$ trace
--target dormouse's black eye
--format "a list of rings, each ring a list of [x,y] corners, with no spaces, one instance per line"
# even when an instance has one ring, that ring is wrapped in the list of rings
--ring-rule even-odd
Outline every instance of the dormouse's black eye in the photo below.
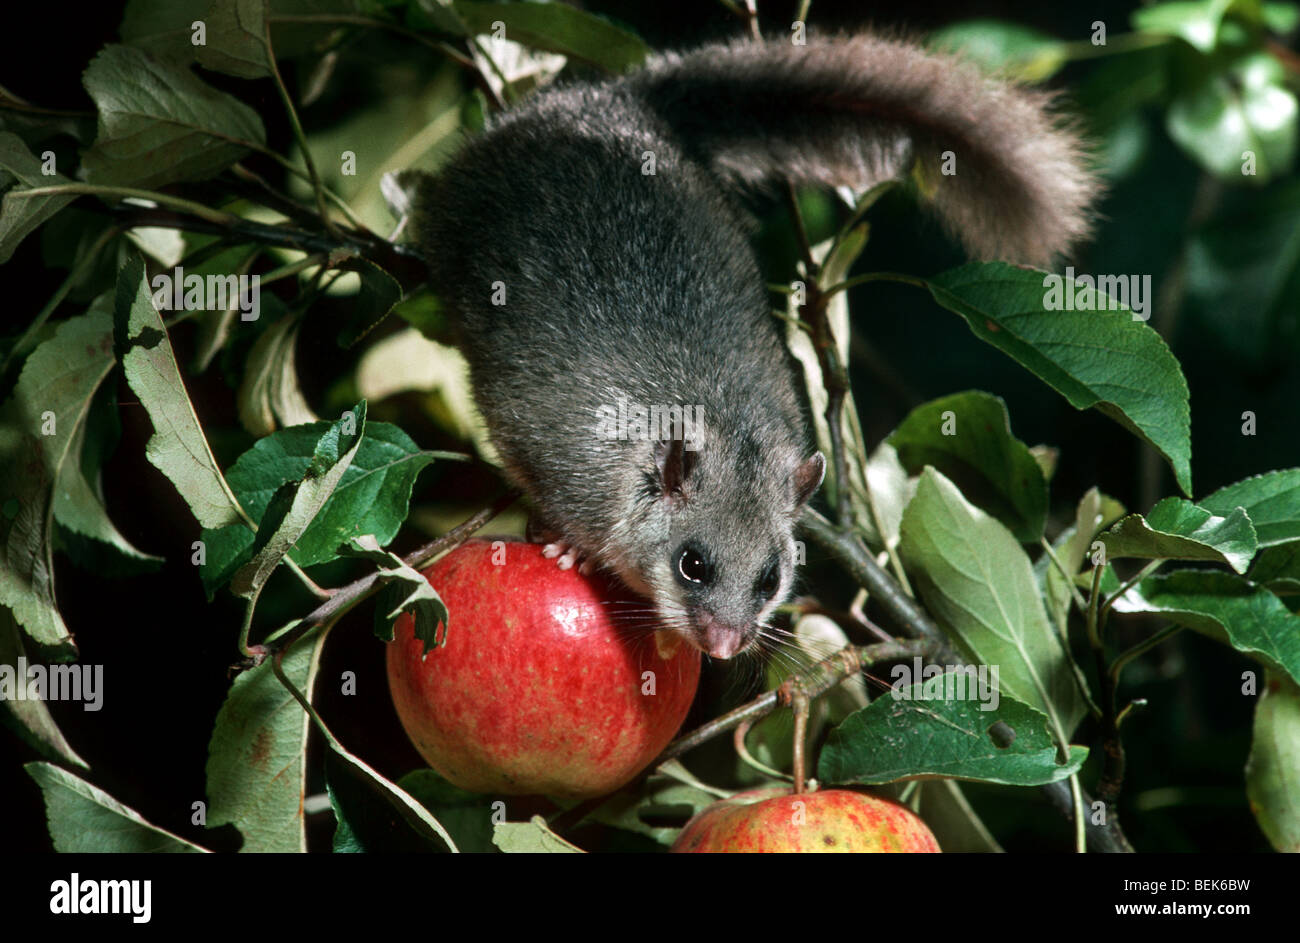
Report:
[[[703,552],[694,547],[686,546],[681,549],[677,558],[677,572],[678,580],[685,586],[707,586],[713,583],[714,571],[711,563]]]
[[[760,579],[758,586],[758,592],[761,598],[765,600],[771,599],[776,593],[780,584],[780,571],[777,563],[773,562],[767,568]]]

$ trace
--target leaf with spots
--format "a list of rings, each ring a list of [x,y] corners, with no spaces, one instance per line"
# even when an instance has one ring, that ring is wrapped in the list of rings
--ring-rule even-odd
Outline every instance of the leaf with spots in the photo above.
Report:
[[[209,827],[233,823],[244,837],[243,852],[306,852],[303,803],[305,788],[305,754],[309,725],[308,714],[274,674],[271,659],[237,676],[217,717],[210,744],[206,769]],[[284,654],[282,665],[286,677],[301,691],[310,691],[325,636],[315,629]]]
[[[55,594],[51,528],[57,518],[66,526],[84,528],[91,536],[117,534],[96,495],[86,486],[85,495],[90,503],[77,507],[77,514],[60,514],[59,493],[72,492],[81,476],[86,423],[97,391],[113,370],[112,323],[107,313],[97,311],[67,320],[29,355],[10,397],[0,409],[0,604],[9,607],[30,638],[54,657],[67,660],[76,650],[58,609]]]
[[[1044,714],[1004,694],[988,698],[972,677],[958,672],[932,678],[915,685],[897,686],[848,718],[832,731],[818,761],[818,778],[827,783],[879,784],[904,779],[939,776],[1010,785],[1032,786],[1054,782],[1078,772],[1089,753],[1085,747],[1071,745],[1069,762],[1058,763],[1058,750]]]

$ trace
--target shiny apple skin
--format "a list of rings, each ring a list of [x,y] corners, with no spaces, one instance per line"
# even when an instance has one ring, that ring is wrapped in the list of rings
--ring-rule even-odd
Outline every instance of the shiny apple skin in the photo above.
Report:
[[[460,788],[488,794],[536,794],[584,799],[610,793],[634,778],[675,736],[690,709],[700,675],[700,653],[668,632],[656,632],[649,621],[650,605],[612,581],[559,568],[532,543],[473,540],[454,550],[424,572],[450,611],[448,641],[423,659],[410,616],[399,617],[387,654],[390,693],[405,731],[429,765]],[[644,673],[653,672],[654,694],[643,693],[651,682]]]

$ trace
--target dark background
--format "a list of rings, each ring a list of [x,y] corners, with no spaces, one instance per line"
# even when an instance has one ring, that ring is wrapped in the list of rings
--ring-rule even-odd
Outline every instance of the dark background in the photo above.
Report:
[[[132,543],[169,559],[162,577],[135,581],[56,558],[59,599],[86,663],[106,665],[106,708],[97,714],[59,703],[49,705],[72,745],[92,766],[91,780],[151,821],[211,847],[236,847],[239,840],[190,826],[190,803],[203,798],[207,735],[226,692],[239,611],[228,593],[207,604],[187,555],[198,528],[169,483],[141,457],[149,423],[123,405],[124,442],[104,471],[111,515]],[[1136,511],[1176,489],[1163,465],[1143,465],[1136,439],[1096,412],[1079,413],[1021,368],[978,340],[956,318],[913,289],[875,283],[853,295],[855,331],[875,356],[857,359],[854,381],[868,443],[875,445],[917,403],[963,389],[985,389],[1006,399],[1017,438],[1061,448],[1052,488],[1054,521],[1067,521],[1079,496],[1094,483]],[[1239,695],[1240,672],[1253,665],[1230,649],[1186,632],[1131,668],[1122,695],[1148,697],[1151,706],[1126,726],[1129,763],[1124,826],[1138,850],[1211,851],[1268,850],[1245,804],[1242,771],[1249,745],[1252,699]],[[1271,348],[1254,357],[1229,352],[1221,340],[1227,327],[1176,310],[1158,311],[1154,323],[1171,343],[1191,386],[1194,479],[1197,497],[1248,475],[1300,464],[1300,426],[1294,418],[1300,383],[1294,348]],[[1203,177],[1176,149],[1152,116],[1153,142],[1141,168],[1107,197],[1095,245],[1076,260],[1078,271],[1150,272],[1157,283],[1171,270]],[[10,5],[0,40],[0,83],[26,99],[54,107],[90,109],[79,75],[100,46],[114,39],[121,10],[114,4],[81,4],[73,23],[61,4]],[[1007,19],[1069,40],[1085,38],[1094,20],[1104,20],[1113,35],[1127,30],[1130,3],[886,3],[814,1],[810,19],[814,28],[895,27],[914,33],[975,16]],[[340,625],[327,650],[322,678],[356,670],[361,691],[342,708],[327,696],[320,707],[340,737],[393,777],[419,765],[388,704],[380,645],[369,634],[369,611]],[[899,195],[873,211],[874,238],[858,268],[933,273],[960,263],[960,254]],[[717,3],[656,1],[587,3],[634,28],[655,48],[684,45],[741,32],[737,20]],[[1007,850],[1068,850],[1070,830],[1029,790],[970,788],[977,806]],[[8,849],[49,848],[39,790],[19,765],[38,756],[8,730],[0,730],[0,794],[7,798]],[[44,267],[40,238],[31,238],[0,272],[11,328],[17,330],[57,287],[65,273]],[[205,423],[234,426],[231,392],[216,372],[186,382]],[[760,244],[773,279],[787,277],[792,241],[781,209],[759,203],[766,222]],[[415,497],[461,488],[470,496],[491,493],[492,484],[436,470],[421,477]],[[240,85],[240,95],[266,118],[273,147],[288,140],[276,101],[264,88],[262,100]],[[704,698],[739,697],[736,681],[715,670],[707,680]],[[771,27],[788,23],[797,4],[759,2],[761,19]],[[314,818],[313,848],[327,850],[333,822],[327,813]],[[1072,88],[1093,66],[1071,65],[1053,84]],[[1259,416],[1259,435],[1240,436],[1240,413],[1249,408]],[[294,602],[289,584],[280,585],[286,608]],[[396,549],[413,547],[419,538],[403,535]],[[440,445],[408,429],[421,445]],[[306,123],[329,121],[308,110]]]

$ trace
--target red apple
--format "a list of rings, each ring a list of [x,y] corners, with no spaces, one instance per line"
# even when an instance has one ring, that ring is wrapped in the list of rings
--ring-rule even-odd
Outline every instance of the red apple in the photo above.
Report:
[[[535,544],[473,540],[446,555],[424,572],[449,609],[448,643],[422,658],[423,643],[414,637],[412,617],[399,617],[386,657],[390,692],[403,727],[427,763],[453,784],[475,792],[586,798],[607,794],[627,783],[669,744],[688,713],[701,672],[699,652],[666,631],[655,631],[645,618],[649,605],[610,580],[558,568]]]
[[[940,852],[939,845],[923,821],[907,808],[893,801],[846,789],[829,789],[798,795],[783,787],[768,787],[744,792],[708,806],[689,821],[670,850],[681,853],[741,852]]]

